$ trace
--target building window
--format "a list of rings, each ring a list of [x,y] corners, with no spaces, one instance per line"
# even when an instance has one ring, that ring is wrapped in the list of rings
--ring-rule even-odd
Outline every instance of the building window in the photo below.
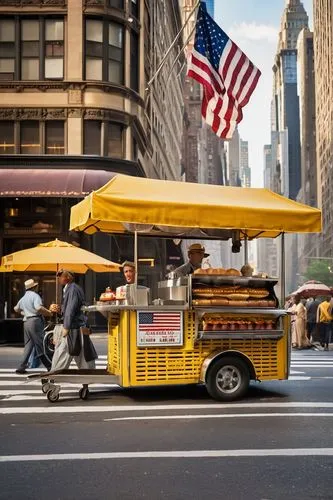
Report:
[[[21,23],[21,80],[39,80],[39,56],[40,46],[39,37],[40,39],[39,30],[39,24],[38,20],[22,20]]]
[[[84,154],[89,155],[97,155],[108,156],[116,158],[124,158],[124,150],[123,135],[124,125],[110,122],[104,122],[97,120],[85,120],[84,125]]]
[[[123,26],[113,22],[104,22],[100,20],[92,19],[86,19],[86,80],[92,80],[107,81],[120,84],[123,84]]]
[[[40,18],[34,18],[10,19],[0,18],[0,80],[32,80],[37,81],[47,79],[62,79],[64,71],[64,38],[63,19],[38,17]]]
[[[88,19],[86,23],[86,79],[95,80],[103,80],[103,22],[98,20],[92,20]]]
[[[15,153],[14,130],[14,122],[6,121],[0,121],[0,154],[13,154]]]
[[[15,25],[14,20],[8,19],[0,19],[0,80],[14,80],[15,70]]]
[[[84,123],[84,155],[101,155],[101,122],[96,120],[86,120]]]
[[[109,27],[108,46],[108,81],[116,83],[123,83],[123,66],[122,62],[123,58],[123,29],[121,25],[114,23],[109,23]]]
[[[55,19],[50,19],[45,21],[45,79],[63,79],[63,71],[64,61],[63,63],[64,49],[63,22],[64,21]]]
[[[138,34],[132,31],[131,34],[131,59],[130,72],[130,85],[132,89],[138,92],[139,90],[139,49],[138,45],[139,43],[139,39]]]
[[[124,7],[124,0],[108,0],[107,5],[109,6],[107,7],[112,7],[120,9],[123,9]]]
[[[110,123],[106,124],[107,131],[106,135],[107,139],[107,156],[118,158],[123,158],[123,126],[118,124]]]
[[[0,121],[0,154],[14,154],[18,152],[21,154],[65,154],[65,141],[64,137],[65,125],[65,121],[61,120],[49,120],[45,121],[29,120],[15,122],[13,121]],[[15,132],[16,128],[18,132],[17,137]],[[15,141],[15,136],[18,139]]]
[[[60,155],[64,154],[65,150],[64,145],[64,121],[56,120],[54,121],[49,121],[45,122],[45,153],[55,155],[60,154]]]
[[[39,122],[31,120],[32,121],[24,121],[20,122],[20,154],[40,154],[41,150],[40,139],[40,131]]]

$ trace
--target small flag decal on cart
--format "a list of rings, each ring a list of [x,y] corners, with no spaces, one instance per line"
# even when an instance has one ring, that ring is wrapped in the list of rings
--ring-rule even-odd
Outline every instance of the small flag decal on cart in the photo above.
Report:
[[[149,312],[137,311],[137,342],[139,346],[160,344],[167,345],[181,345],[183,337],[183,316],[181,311],[173,312]]]

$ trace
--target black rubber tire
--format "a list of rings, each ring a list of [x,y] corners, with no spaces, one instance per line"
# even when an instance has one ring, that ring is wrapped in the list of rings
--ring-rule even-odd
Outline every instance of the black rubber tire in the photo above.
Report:
[[[54,353],[55,347],[53,343],[53,330],[46,332],[43,339],[43,347],[44,353],[46,357],[51,364],[53,356]]]
[[[88,387],[82,387],[79,392],[79,397],[83,400],[87,400],[89,397],[89,391]]]
[[[50,389],[50,385],[48,382],[42,385],[42,391],[44,394],[48,394],[47,393]]]
[[[221,401],[232,401],[241,398],[248,390],[250,379],[250,373],[247,364],[241,359],[235,356],[226,356],[214,362],[212,366],[209,368],[206,379],[206,387],[210,396],[215,399]],[[225,388],[221,387],[225,384]]]
[[[47,398],[49,401],[50,402],[54,403],[58,401],[59,399],[59,391],[58,393],[53,389],[49,389],[47,393]]]

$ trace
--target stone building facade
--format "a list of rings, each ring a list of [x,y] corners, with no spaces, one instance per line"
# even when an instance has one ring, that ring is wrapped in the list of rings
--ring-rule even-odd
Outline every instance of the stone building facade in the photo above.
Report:
[[[183,106],[182,97],[182,80],[179,76],[179,66],[185,62],[182,54],[175,68],[171,64],[179,53],[183,41],[175,45],[163,70],[148,88],[148,82],[155,73],[162,58],[181,27],[181,11],[177,0],[161,0],[157,3],[146,0],[1,0],[0,6],[0,256],[58,237],[75,243],[116,261],[131,257],[133,251],[130,237],[116,238],[108,235],[88,236],[68,233],[70,206],[90,192],[106,183],[116,173],[157,178],[179,179],[181,174],[181,151]],[[144,242],[140,248],[142,257],[151,259],[156,265],[146,270],[142,279],[148,281],[151,274],[161,275],[165,266],[165,252],[154,242]],[[14,275],[0,278],[0,295],[4,295],[11,315],[13,304],[22,290],[22,282],[27,277]],[[96,276],[86,278],[86,288],[90,301],[107,284],[122,277]],[[39,275],[47,301],[53,292],[54,277]]]

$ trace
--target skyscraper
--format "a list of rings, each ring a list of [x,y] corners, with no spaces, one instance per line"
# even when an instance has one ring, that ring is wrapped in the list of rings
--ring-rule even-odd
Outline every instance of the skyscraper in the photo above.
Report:
[[[301,30],[308,26],[308,16],[300,0],[288,0],[282,16],[278,44],[278,48],[273,69],[273,82],[272,131],[279,133],[274,138],[278,140],[276,168],[280,167],[280,182],[282,194],[293,199],[297,197],[301,184],[300,155],[299,108],[299,102],[297,92],[297,38]]]
[[[243,141],[245,140],[240,139],[240,173],[241,183],[242,187],[251,187],[251,170],[249,166],[248,149],[248,141]]]
[[[281,20],[277,51],[273,68],[272,136],[272,156],[274,162],[272,176],[277,191],[290,198],[296,200],[301,186],[300,135],[299,100],[297,90],[297,39],[301,30],[308,27],[308,17],[301,0],[287,0]],[[297,235],[286,236],[286,255],[290,256],[286,262],[286,286],[287,292],[291,292],[296,286],[296,276],[298,263],[297,254]]]
[[[227,164],[229,184],[232,186],[241,186],[240,175],[240,137],[237,127],[231,140],[227,141]]]
[[[316,140],[318,184],[318,199],[319,205],[322,209],[323,219],[323,230],[321,256],[329,257],[333,257],[333,186],[332,182],[333,170],[333,56],[333,12],[331,0],[314,0],[314,28],[315,36],[314,41],[315,63],[316,87]]]
[[[298,37],[297,52],[298,65],[297,70],[298,89],[300,108],[300,131],[301,153],[301,188],[297,199],[301,202],[317,208],[317,176],[316,153],[316,121],[315,98],[315,83],[314,60],[313,34],[307,29],[303,29]],[[320,240],[316,234],[298,234],[298,259],[299,267],[298,271],[302,275],[307,268],[311,258],[317,255]]]

